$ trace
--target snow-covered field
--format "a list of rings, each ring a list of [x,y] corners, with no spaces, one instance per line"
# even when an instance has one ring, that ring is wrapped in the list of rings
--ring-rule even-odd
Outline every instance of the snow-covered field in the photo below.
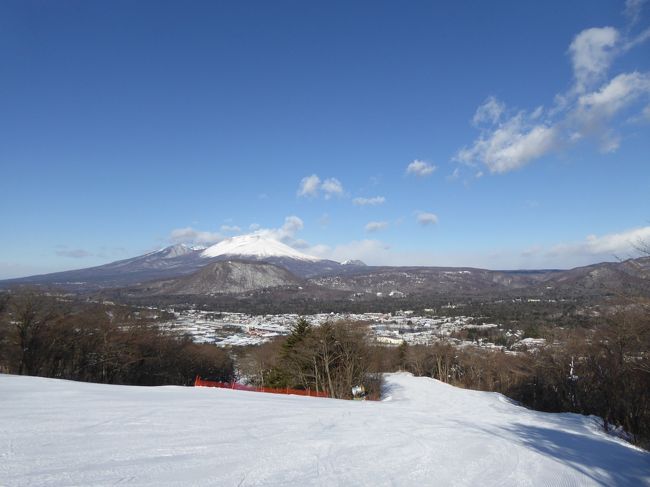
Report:
[[[39,378],[0,375],[0,486],[176,485],[181,486],[319,485],[508,486],[637,486],[650,485],[650,455],[598,430],[593,419],[571,414],[546,414],[519,408],[501,395],[458,389],[430,379],[401,374],[387,375],[388,398],[381,402],[359,402],[276,395],[208,388],[159,387],[151,388],[89,384]]]

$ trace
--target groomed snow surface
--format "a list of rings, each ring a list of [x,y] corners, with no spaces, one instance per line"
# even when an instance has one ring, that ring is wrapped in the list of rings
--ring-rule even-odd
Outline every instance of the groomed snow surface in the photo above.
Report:
[[[499,394],[463,390],[429,379],[403,374],[387,375],[387,399],[381,402],[359,402],[204,388],[164,387],[151,388],[90,384],[39,378],[0,375],[0,485],[17,486],[79,485],[214,486],[289,485],[396,486],[637,486],[650,485],[650,455],[600,431],[592,418],[571,414],[550,414],[531,411],[515,405]]]

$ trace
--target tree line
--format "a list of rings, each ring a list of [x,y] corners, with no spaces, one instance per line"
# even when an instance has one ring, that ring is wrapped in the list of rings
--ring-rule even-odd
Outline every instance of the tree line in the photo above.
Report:
[[[228,353],[214,346],[194,343],[191,338],[160,328],[149,313],[129,307],[74,301],[29,290],[0,295],[0,372],[115,384],[146,385],[190,385],[196,375],[215,380],[231,380],[234,375],[234,365]]]
[[[532,409],[551,412],[572,412],[602,417],[604,428],[621,427],[632,436],[632,441],[650,447],[650,311],[647,306],[636,306],[602,318],[600,324],[592,328],[545,328],[541,333],[546,339],[547,344],[537,350],[513,353],[472,348],[460,349],[444,342],[428,345],[401,346],[388,351],[374,368],[384,371],[404,370],[420,376],[427,376],[461,387],[479,390],[499,392]]]
[[[398,347],[375,346],[367,338],[366,324],[345,322],[329,323],[316,327],[310,325],[303,319],[297,322],[290,335],[273,342],[240,350],[236,356],[240,372],[255,385],[325,390],[333,397],[350,399],[352,386],[364,385],[375,398],[380,396],[381,372],[407,371],[419,376],[431,377],[459,387],[501,393],[532,409],[550,412],[572,412],[602,417],[604,428],[622,427],[638,445],[650,446],[650,311],[646,305],[637,305],[602,318],[598,325],[590,328],[540,328],[539,334],[546,339],[547,345],[535,350],[514,352],[496,351],[472,347],[460,348],[444,341],[428,345],[402,345]]]
[[[331,398],[352,399],[352,387],[363,386],[369,398],[376,399],[380,398],[381,378],[380,374],[372,369],[373,348],[369,345],[364,327],[348,322],[325,323],[317,327],[311,325],[302,317],[293,327],[289,336],[268,344],[249,348],[240,353],[238,362],[240,370],[252,384],[263,387],[307,389],[327,393]]]

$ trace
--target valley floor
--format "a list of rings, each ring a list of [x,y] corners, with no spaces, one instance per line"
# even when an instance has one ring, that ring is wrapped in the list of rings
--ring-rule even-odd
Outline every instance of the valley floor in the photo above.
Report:
[[[429,379],[403,374],[387,375],[387,398],[380,402],[360,402],[277,395],[209,388],[160,387],[152,388],[89,384],[49,379],[0,375],[0,486],[132,485],[151,486],[355,485],[524,486],[650,486],[650,454],[603,433],[592,418],[571,414],[550,414],[531,411],[518,406],[499,394],[463,390]]]

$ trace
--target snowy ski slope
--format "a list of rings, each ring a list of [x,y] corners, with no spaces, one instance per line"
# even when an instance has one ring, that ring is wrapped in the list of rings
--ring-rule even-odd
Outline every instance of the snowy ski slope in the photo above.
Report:
[[[599,431],[592,418],[571,414],[548,414],[526,410],[498,394],[458,389],[430,379],[403,374],[387,375],[388,398],[381,402],[359,402],[276,395],[208,388],[159,387],[151,388],[89,384],[39,378],[0,375],[0,486],[77,486],[107,485],[169,486],[337,485],[353,486],[650,486],[650,455]]]

